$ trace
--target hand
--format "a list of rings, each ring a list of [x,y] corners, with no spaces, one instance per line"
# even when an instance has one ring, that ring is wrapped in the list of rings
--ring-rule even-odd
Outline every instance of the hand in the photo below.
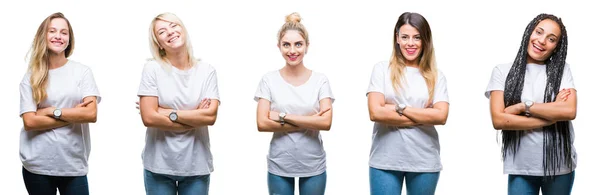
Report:
[[[85,107],[91,103],[95,101],[93,100],[88,100],[75,106],[77,108],[81,107]]]
[[[169,117],[170,113],[174,110],[172,109],[168,109],[160,107],[158,107],[158,111],[159,115],[160,115],[164,116]]]
[[[37,110],[36,113],[36,115],[41,116],[48,116],[53,117],[54,115],[54,113],[53,113],[56,108],[57,107],[45,107],[47,108],[42,108]]]
[[[571,94],[571,90],[569,89],[562,89],[557,95],[555,101],[556,102],[561,101],[565,101],[567,100],[569,95]]]
[[[325,113],[331,110],[331,108],[327,108],[327,109],[321,111],[314,115],[312,116],[321,116]]]
[[[274,121],[279,122],[279,112],[271,111],[269,113],[269,119]]]
[[[136,109],[138,110],[138,114],[141,114],[140,110],[140,106],[139,101],[136,101]]]
[[[199,106],[198,105],[198,109],[208,109],[211,103],[211,100],[207,98],[206,98],[202,99],[202,100]]]
[[[525,104],[523,103],[519,103],[515,104],[505,108],[504,111],[505,113],[517,115],[522,113],[525,112]]]

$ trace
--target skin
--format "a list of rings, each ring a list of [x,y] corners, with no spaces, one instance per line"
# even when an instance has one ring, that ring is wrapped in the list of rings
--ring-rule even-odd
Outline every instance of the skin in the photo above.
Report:
[[[372,92],[368,94],[368,104],[370,120],[376,122],[392,126],[404,127],[422,125],[445,125],[448,116],[449,104],[446,102],[438,102],[432,105],[428,105],[423,108],[416,108],[408,106],[403,110],[403,115],[399,115],[395,110],[396,104],[386,104],[384,94],[377,92]],[[422,43],[421,36],[418,30],[409,24],[405,24],[400,27],[397,39],[397,42],[400,46],[401,53],[407,66],[419,68],[418,64],[422,51]]]
[[[490,108],[493,125],[496,130],[528,130],[535,129],[550,125],[560,121],[574,120],[576,116],[577,106],[577,97],[575,89],[563,89],[558,93],[555,101],[546,103],[535,103],[530,109],[531,117],[521,116],[525,111],[525,106],[523,102],[506,107],[504,103],[504,91],[492,91],[490,99]],[[529,40],[528,51],[528,63],[543,65],[546,60],[552,55],[558,45],[558,40],[561,35],[560,26],[555,22],[549,19],[544,19],[535,28]]]
[[[275,132],[296,131],[306,129],[314,131],[321,130],[330,130],[332,121],[332,102],[330,98],[326,98],[319,101],[320,109],[318,113],[308,116],[296,115],[288,113],[284,119],[285,123],[282,126],[279,121],[279,112],[270,111],[270,101],[263,99],[259,100],[257,108],[257,129],[261,132]],[[295,30],[288,30],[277,45],[286,64],[279,72],[286,82],[295,86],[299,86],[307,82],[313,72],[306,68],[302,62],[308,48],[308,44],[302,35]]]
[[[95,96],[83,97],[82,102],[73,108],[61,108],[62,114],[60,119],[55,119],[53,113],[56,107],[40,107],[34,112],[27,112],[22,115],[25,131],[45,131],[75,123],[95,123],[97,119],[97,100]],[[59,18],[51,19],[46,37],[49,54],[49,69],[55,69],[64,66],[67,62],[64,51],[68,46],[70,38],[69,31],[69,27],[65,19]]]
[[[141,96],[140,101],[136,103],[141,115],[143,123],[147,127],[152,127],[166,131],[185,131],[204,126],[212,125],[216,122],[219,100],[215,99],[203,99],[198,107],[192,110],[176,110],[178,117],[176,121],[170,121],[169,114],[175,110],[171,108],[160,107],[158,103],[158,97],[154,96]],[[186,41],[186,36],[181,25],[169,21],[157,20],[154,27],[154,32],[160,47],[166,53],[166,57],[174,68],[185,70],[190,68],[189,63],[187,50],[185,45]]]

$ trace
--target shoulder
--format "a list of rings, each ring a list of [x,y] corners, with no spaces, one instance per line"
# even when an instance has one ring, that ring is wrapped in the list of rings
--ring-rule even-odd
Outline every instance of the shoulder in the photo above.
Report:
[[[374,69],[379,69],[384,70],[388,69],[390,64],[389,61],[379,61],[381,62],[377,62],[374,66]]]
[[[278,77],[279,77],[279,70],[274,70],[270,71],[266,73],[262,76],[262,80],[265,81],[273,80]]]
[[[513,63],[502,63],[504,64],[499,64],[494,67],[494,71],[498,71],[503,75],[507,75],[510,70],[512,67]]]
[[[69,68],[74,69],[80,71],[86,72],[87,71],[91,71],[91,68],[88,66],[81,63],[77,61],[72,60],[68,60],[67,65],[68,63]]]
[[[202,60],[198,60],[195,66],[197,66],[198,70],[204,72],[212,72],[216,71],[215,67],[211,64],[207,62]]]
[[[328,77],[323,73],[316,71],[313,70],[312,73],[312,75],[319,83],[328,82]]]

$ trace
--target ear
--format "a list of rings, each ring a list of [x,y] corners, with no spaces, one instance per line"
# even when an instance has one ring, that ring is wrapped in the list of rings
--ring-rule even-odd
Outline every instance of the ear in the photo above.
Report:
[[[305,54],[307,54],[309,47],[309,45],[311,44],[307,43],[305,49]]]

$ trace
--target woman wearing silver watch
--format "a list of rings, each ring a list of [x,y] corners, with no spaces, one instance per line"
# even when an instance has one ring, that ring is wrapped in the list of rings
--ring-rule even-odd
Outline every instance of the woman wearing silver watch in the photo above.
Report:
[[[445,76],[437,69],[431,31],[428,23],[423,16],[417,13],[405,12],[399,18],[394,28],[393,41],[393,52],[389,62],[380,62],[374,66],[367,92],[370,119],[374,122],[372,142],[369,165],[371,195],[401,194],[403,182],[406,178],[406,189],[409,194],[434,195],[439,175],[442,169],[438,136],[435,125],[444,125],[448,116],[449,104]]]
[[[508,175],[508,194],[539,194],[540,189],[545,194],[558,194],[563,195],[570,194],[574,179],[574,172],[577,161],[577,155],[573,144],[574,138],[573,127],[570,121],[575,119],[577,102],[575,88],[569,65],[565,62],[567,51],[567,31],[560,18],[547,14],[540,14],[529,23],[525,30],[521,46],[513,63],[499,65],[494,68],[485,94],[490,100],[490,108],[493,125],[496,130],[501,130],[502,138],[502,155],[504,162],[504,173]]]
[[[269,194],[293,195],[295,186],[294,178],[299,177],[299,191],[301,195],[320,195],[324,194],[326,182],[326,159],[319,130],[330,130],[332,119],[332,105],[334,98],[327,77],[323,74],[308,69],[304,66],[303,59],[307,51],[309,44],[308,32],[300,22],[300,17],[296,12],[286,16],[286,22],[281,28],[278,35],[278,47],[286,63],[284,67],[279,70],[269,72],[262,77],[254,98],[258,102],[257,111],[257,127],[260,132],[273,132],[273,137],[271,143],[268,158],[268,182]]]
[[[209,140],[208,126],[213,125],[216,121],[219,99],[216,70],[209,64],[194,58],[189,34],[182,22],[178,17],[170,13],[163,13],[153,18],[149,28],[149,40],[153,59],[148,61],[144,67],[138,93],[140,98],[139,107],[143,123],[147,127],[146,136],[146,142],[142,156],[144,167],[144,180],[146,193],[150,195],[173,194],[208,194],[209,188],[210,175],[213,170],[212,157]]]
[[[97,105],[101,99],[92,71],[89,67],[67,58],[73,53],[75,44],[72,26],[65,16],[61,13],[54,13],[46,18],[39,26],[31,47],[30,54],[29,68],[20,84],[20,115],[23,121],[23,126],[20,136],[20,155],[23,165],[22,172],[25,186],[29,194],[34,195],[45,194],[56,194],[57,190],[63,195],[84,195],[89,194],[87,175],[88,171],[88,159],[91,151],[89,123],[97,122]]]

